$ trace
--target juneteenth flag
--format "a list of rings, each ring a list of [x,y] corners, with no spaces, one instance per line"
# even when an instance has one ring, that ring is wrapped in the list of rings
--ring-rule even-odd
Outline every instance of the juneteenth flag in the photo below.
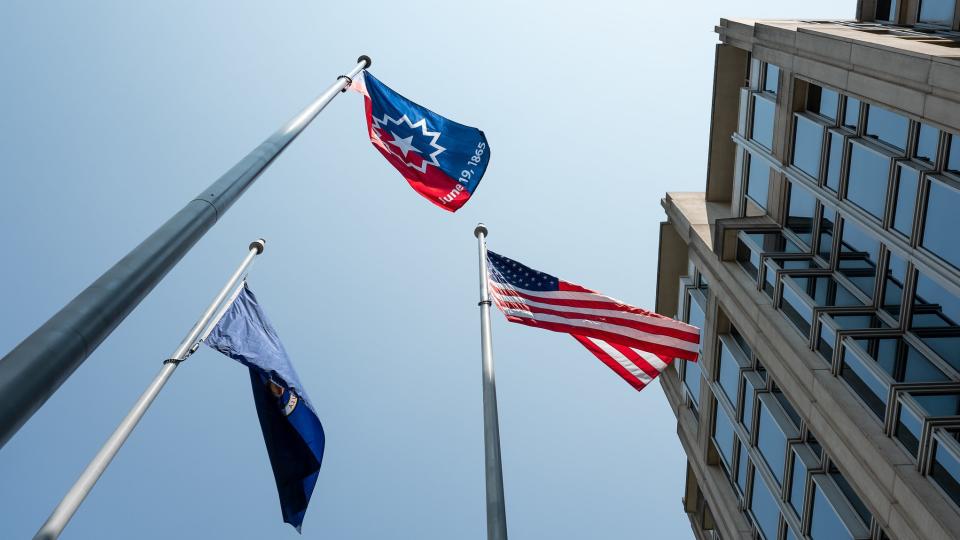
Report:
[[[453,212],[464,205],[476,189],[486,170],[490,157],[490,149],[485,136],[481,130],[455,122],[413,102],[392,90],[366,71],[354,80],[352,88],[364,95],[365,110],[369,137],[373,145],[400,173],[417,192],[441,208]]]
[[[637,390],[641,390],[662,372],[675,358],[696,361],[699,353],[700,328],[639,308],[531,268],[488,250],[488,279],[493,300],[509,321],[543,329],[570,334],[601,361]]]

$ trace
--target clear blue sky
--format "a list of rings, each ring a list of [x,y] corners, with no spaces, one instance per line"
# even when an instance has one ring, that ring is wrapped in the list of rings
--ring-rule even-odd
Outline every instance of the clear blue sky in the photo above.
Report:
[[[0,6],[0,164],[0,226],[3,236],[0,354],[5,353],[352,65],[361,52],[374,58],[373,72],[391,87],[442,114],[485,131],[494,153],[486,177],[467,207],[451,216],[418,197],[367,141],[360,96],[342,94],[12,440],[0,452],[0,539],[30,537],[156,372],[256,236],[269,241],[249,280],[286,344],[327,430],[327,453],[303,532],[307,539],[485,539],[475,222],[489,224],[491,248],[525,263],[642,306],[653,306],[662,192],[703,190],[715,35],[719,16],[851,18],[855,1],[811,1],[594,2],[283,2],[48,3],[9,1]],[[668,405],[657,383],[638,394],[568,337],[508,323],[493,313],[508,520],[511,538],[567,539],[690,538],[680,501],[686,464]],[[181,367],[70,525],[63,538],[295,538],[282,519],[244,368],[204,348]]]

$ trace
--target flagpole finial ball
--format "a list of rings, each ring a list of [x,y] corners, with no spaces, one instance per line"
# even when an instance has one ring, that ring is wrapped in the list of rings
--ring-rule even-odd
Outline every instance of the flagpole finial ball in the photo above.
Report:
[[[488,230],[486,226],[482,223],[479,223],[476,227],[474,231],[474,235],[478,238],[479,238],[481,234],[485,237],[488,235]]]
[[[249,248],[251,250],[256,249],[258,255],[263,253],[265,246],[265,239],[260,238],[250,243]]]
[[[361,55],[357,60],[358,63],[362,62],[366,64],[365,65],[363,69],[367,69],[368,68],[372,65],[372,61],[370,57],[367,55]]]

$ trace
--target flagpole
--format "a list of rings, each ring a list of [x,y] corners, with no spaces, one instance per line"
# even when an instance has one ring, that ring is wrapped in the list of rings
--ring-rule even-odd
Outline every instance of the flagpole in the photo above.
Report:
[[[487,260],[487,252],[485,240],[489,230],[481,222],[475,229],[474,233],[478,240],[480,284],[481,336],[485,456],[487,539],[492,540],[507,540],[506,520],[497,405],[495,376],[493,363],[490,315],[491,302],[489,294]]]
[[[234,296],[235,292],[242,286],[245,275],[257,255],[261,254],[265,247],[265,240],[259,239],[250,244],[248,254],[176,349],[169,359],[165,360],[161,370],[107,440],[51,514],[35,536],[33,540],[52,540],[58,538],[72,517],[111,462],[180,363],[196,350],[201,340],[210,332],[204,332],[217,323],[227,310],[222,309],[225,300]]]
[[[339,77],[328,89],[190,202],[0,360],[0,449],[7,442],[198,241],[243,194],[281,153],[339,93],[345,90],[355,76],[372,64],[365,54],[348,73]]]

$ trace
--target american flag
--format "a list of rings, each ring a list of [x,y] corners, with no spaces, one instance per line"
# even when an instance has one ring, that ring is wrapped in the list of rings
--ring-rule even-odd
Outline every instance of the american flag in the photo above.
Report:
[[[700,330],[694,326],[651,312],[625,304],[620,301],[531,268],[501,255],[487,251],[489,285],[493,300],[509,321],[558,332],[568,333],[637,390],[642,389],[661,373],[674,358],[696,361],[699,351]]]

